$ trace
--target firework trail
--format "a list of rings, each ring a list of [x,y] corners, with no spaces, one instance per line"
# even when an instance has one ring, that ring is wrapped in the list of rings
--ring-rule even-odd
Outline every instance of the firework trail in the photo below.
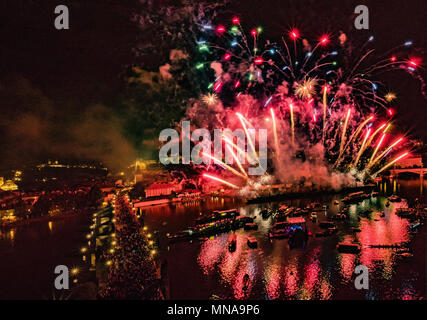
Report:
[[[350,142],[356,139],[357,139],[358,136],[362,130],[365,125],[372,120],[373,120],[374,117],[372,116],[370,117],[363,122],[361,124],[357,129],[355,133],[350,141]]]
[[[243,150],[238,146],[231,141],[228,137],[224,136],[222,136],[222,139],[229,145],[233,147],[248,160],[249,164],[250,163],[256,162],[256,159],[252,158],[248,152],[246,152]]]
[[[370,127],[367,131],[367,132],[364,139],[363,140],[362,144],[358,153],[356,159],[353,164],[353,166],[357,166],[358,163],[361,155],[362,155],[365,149],[366,142],[370,134],[371,129]]]
[[[293,110],[294,108],[292,102],[289,106],[290,110],[291,127],[292,144],[293,146],[295,143],[295,131],[294,114]]]
[[[240,162],[238,158],[232,149],[229,145],[226,145],[227,149],[229,150],[233,157],[233,158],[236,162],[239,168],[243,175],[247,177],[247,174],[243,168],[241,163]]]
[[[275,146],[275,152],[279,155],[280,150],[278,140],[277,130],[276,123],[275,114],[273,109],[270,109],[273,125],[274,138]]]
[[[386,149],[385,148],[384,152],[379,155],[379,156],[369,163],[368,162],[367,168],[371,168],[373,166],[382,158],[394,147],[400,143],[403,139],[404,138],[400,138],[391,145]]]
[[[351,135],[349,140],[342,150],[342,152],[340,148],[340,154],[335,164],[335,166],[339,166],[337,165],[341,164],[342,159],[343,161],[342,156],[349,146],[358,136],[363,128],[367,123],[373,119],[373,116],[371,116],[360,124],[357,128],[355,132]]]
[[[243,128],[245,132],[250,148],[251,146],[252,153],[251,157],[254,156],[258,162],[258,163],[260,162],[258,157],[254,146],[253,141],[249,133],[245,123],[245,119],[247,121],[240,113],[236,113],[236,114],[240,120]]]
[[[372,154],[370,159],[368,163],[368,167],[369,167],[378,151],[381,146],[386,135],[384,132],[380,139],[373,153]]]
[[[409,154],[409,152],[405,152],[384,166],[379,170],[373,174],[373,176],[377,176],[380,173],[388,168],[394,164],[398,161],[405,157]]]
[[[325,135],[326,126],[326,122],[327,104],[327,88],[328,87],[324,86],[323,93],[323,124],[322,137],[322,141],[324,141]]]
[[[347,112],[347,114],[344,125],[342,131],[341,142],[340,144],[339,159],[343,153],[344,149],[343,150],[344,146],[345,140],[347,128],[349,120],[351,114],[351,110],[350,108]]]
[[[209,127],[236,128],[232,115],[236,115],[245,133],[249,150],[242,150],[227,137],[222,137],[235,161],[239,172],[218,159],[213,160],[234,174],[247,180],[247,175],[233,148],[252,162],[260,163],[254,144],[256,140],[250,134],[248,129],[264,128],[266,116],[270,113],[274,138],[274,162],[278,181],[294,180],[298,172],[309,180],[314,178],[313,170],[320,176],[317,183],[324,184],[330,177],[332,172],[348,171],[350,164],[356,168],[362,157],[370,158],[368,165],[360,170],[370,169],[399,143],[401,138],[375,158],[385,138],[385,133],[390,125],[386,121],[374,131],[368,127],[364,139],[358,140],[360,133],[375,117],[366,115],[375,113],[376,117],[392,117],[389,113],[391,109],[386,105],[397,97],[391,92],[382,97],[379,93],[382,89],[381,82],[373,77],[388,70],[405,69],[411,76],[418,77],[415,71],[420,62],[397,55],[372,63],[374,50],[370,49],[360,54],[360,59],[353,61],[340,36],[340,45],[334,45],[328,35],[324,35],[312,45],[307,39],[303,39],[297,29],[290,30],[289,35],[292,42],[291,51],[286,39],[282,36],[282,43],[262,40],[262,27],[252,29],[249,35],[245,34],[238,18],[234,17],[229,28],[204,22],[200,24],[200,33],[196,34],[197,42],[195,72],[201,72],[209,65],[215,72],[215,78],[206,87],[206,93],[200,99],[203,103],[196,103],[187,109],[187,114],[195,124],[208,123]],[[381,131],[383,133],[371,156],[365,152]],[[303,167],[303,161],[307,161],[304,173],[300,170],[283,170],[278,166],[298,169]],[[317,123],[317,111],[323,109],[323,123]],[[279,127],[281,132],[290,131],[290,138],[277,136]],[[296,152],[311,155],[305,160],[296,157]],[[210,118],[199,121],[207,113],[205,107],[212,114]],[[369,40],[361,47],[362,51],[370,44]],[[271,103],[275,106],[274,110],[266,107]],[[337,139],[341,128],[341,139]],[[401,45],[391,50],[396,51]],[[225,104],[225,96],[229,101]]]
[[[247,176],[243,175],[237,171],[233,168],[222,161],[204,152],[202,152],[202,156],[203,155],[213,160],[214,162],[215,163],[220,165],[227,169],[231,172],[237,176],[241,177],[245,179],[247,179]]]
[[[233,184],[222,179],[205,173],[206,174],[203,174],[204,177],[220,182],[229,186],[235,189],[239,189],[239,187]]]
[[[381,125],[369,138],[366,144],[365,148],[369,147],[376,135],[385,127],[387,128],[383,131],[385,133],[388,127],[388,126],[386,127],[387,124],[385,123]]]

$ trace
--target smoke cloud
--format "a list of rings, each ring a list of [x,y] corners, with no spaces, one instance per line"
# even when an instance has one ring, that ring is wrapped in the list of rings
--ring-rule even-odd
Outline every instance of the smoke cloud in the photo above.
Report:
[[[0,91],[2,116],[0,120],[0,128],[1,136],[0,145],[3,155],[0,160],[0,166],[4,168],[16,168],[29,162],[36,163],[49,159],[97,160],[113,170],[117,170],[128,164],[135,158],[136,152],[133,147],[122,134],[122,122],[109,108],[102,104],[87,106],[59,106],[51,100],[40,90],[36,88],[25,78],[17,77],[1,84]]]

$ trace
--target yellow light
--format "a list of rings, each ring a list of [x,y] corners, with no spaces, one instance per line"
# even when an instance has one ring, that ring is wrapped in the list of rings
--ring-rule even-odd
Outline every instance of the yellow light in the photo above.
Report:
[[[217,97],[218,97],[217,95],[213,93],[214,94],[209,93],[209,94],[203,96],[202,100],[203,100],[206,104],[211,105],[215,104],[217,101]]]
[[[87,252],[87,248],[86,247],[82,247],[80,251],[83,253]]]
[[[72,269],[71,270],[71,274],[73,275],[77,275],[79,273],[79,269],[76,267]]]
[[[111,260],[107,260],[109,261],[105,261],[107,262],[105,263],[107,266],[111,266],[112,265],[112,261]]]
[[[396,95],[394,93],[390,92],[385,95],[385,99],[389,102],[390,102],[395,99],[396,99]]]

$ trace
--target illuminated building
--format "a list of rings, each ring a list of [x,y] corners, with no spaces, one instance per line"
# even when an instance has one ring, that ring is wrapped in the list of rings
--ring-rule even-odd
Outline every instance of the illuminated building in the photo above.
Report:
[[[6,182],[5,183],[1,185],[0,189],[2,189],[4,191],[14,191],[18,190],[18,186],[11,180],[6,180]]]
[[[410,157],[399,160],[396,164],[397,167],[404,168],[410,168],[417,167],[422,168],[423,166],[422,157],[420,156],[416,156],[414,157]]]
[[[6,210],[0,210],[0,221],[12,222],[16,220],[15,211],[14,209],[8,209]]]
[[[171,195],[172,193],[177,191],[177,185],[170,183],[154,183],[145,189],[146,197],[153,197],[158,196]]]

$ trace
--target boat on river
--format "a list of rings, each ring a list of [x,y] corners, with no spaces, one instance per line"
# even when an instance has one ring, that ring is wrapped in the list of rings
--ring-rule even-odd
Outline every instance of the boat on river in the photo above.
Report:
[[[358,192],[352,193],[345,197],[344,197],[342,201],[345,203],[356,203],[364,200],[370,198],[370,194],[367,194],[362,191]]]
[[[287,217],[285,221],[276,222],[273,226],[271,230],[269,231],[268,236],[270,238],[286,238],[293,234],[295,230],[301,230],[304,234],[308,234],[305,218],[301,217]]]
[[[289,236],[289,234],[286,229],[281,229],[277,230],[272,230],[268,233],[268,237],[271,239],[281,239],[288,238]]]
[[[231,210],[226,210],[218,211],[220,210],[214,211],[211,215],[207,217],[203,217],[196,220],[196,225],[201,225],[221,220],[229,218],[233,218],[237,216],[239,214],[238,213],[237,209],[229,209]]]
[[[415,217],[417,213],[416,209],[410,208],[397,208],[396,211],[396,215],[403,218],[411,218]]]
[[[337,225],[333,222],[327,221],[323,221],[319,223],[320,228],[325,229],[335,228],[336,226]]]
[[[310,216],[311,221],[316,222],[317,220],[317,214],[316,213],[312,213]]]
[[[257,248],[258,244],[256,239],[253,237],[248,237],[247,239],[247,243],[249,248]]]
[[[255,223],[246,223],[244,226],[244,230],[256,230],[258,229],[258,225]]]
[[[421,226],[421,222],[419,221],[417,222],[416,222],[408,226],[409,230],[412,231],[416,230],[417,229]]]
[[[361,250],[361,246],[355,243],[352,243],[342,242],[338,244],[337,248],[339,252],[344,253],[359,253]]]
[[[388,200],[391,202],[400,202],[402,201],[401,197],[400,197],[396,195],[391,195],[393,196],[388,197]]]
[[[252,217],[242,216],[236,216],[238,217],[225,218],[207,223],[203,224],[199,224],[186,230],[177,233],[173,235],[168,236],[169,241],[173,242],[179,240],[190,240],[194,238],[208,237],[213,235],[231,231],[232,230],[236,230],[244,227],[248,223],[253,223],[254,219]]]
[[[169,235],[167,239],[171,242],[176,242],[190,240],[194,238],[196,236],[197,232],[195,229],[191,228],[184,230],[173,235]]]
[[[234,234],[230,234],[228,238],[228,249],[230,252],[234,252],[236,249],[237,238],[236,234],[232,233]]]

